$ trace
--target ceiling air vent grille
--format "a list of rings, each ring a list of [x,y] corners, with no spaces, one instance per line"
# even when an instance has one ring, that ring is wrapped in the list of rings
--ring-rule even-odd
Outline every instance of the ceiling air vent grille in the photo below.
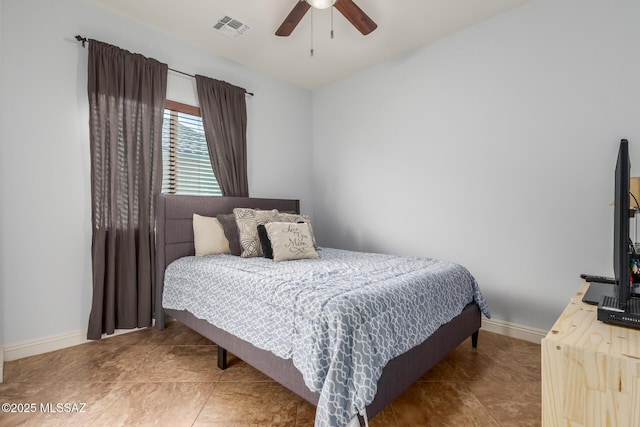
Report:
[[[225,16],[219,20],[214,26],[214,29],[227,36],[233,38],[237,38],[250,29],[250,27],[234,18],[229,16]]]

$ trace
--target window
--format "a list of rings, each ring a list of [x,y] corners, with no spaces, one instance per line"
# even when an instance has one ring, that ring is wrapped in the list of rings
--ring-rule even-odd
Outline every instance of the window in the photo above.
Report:
[[[211,165],[199,108],[167,100],[164,112],[162,135],[163,174],[162,187],[162,193],[169,194],[192,195],[222,195],[221,191]]]

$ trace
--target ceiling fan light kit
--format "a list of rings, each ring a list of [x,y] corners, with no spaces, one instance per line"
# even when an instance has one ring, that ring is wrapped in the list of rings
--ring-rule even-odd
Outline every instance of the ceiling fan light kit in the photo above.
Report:
[[[310,8],[319,9],[324,9],[334,7],[360,32],[364,35],[369,34],[377,28],[377,24],[351,0],[299,0],[277,30],[275,34],[278,36],[289,36]]]
[[[329,8],[335,4],[337,0],[304,0],[312,7],[318,9],[325,9]]]

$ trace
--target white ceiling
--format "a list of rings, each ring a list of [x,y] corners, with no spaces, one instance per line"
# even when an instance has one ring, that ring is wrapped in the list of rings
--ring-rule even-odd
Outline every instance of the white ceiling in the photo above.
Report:
[[[330,38],[331,10],[313,10],[313,37],[314,57],[310,56],[311,38],[311,10],[306,14],[289,38],[273,35],[298,0],[86,0],[118,13],[125,15],[221,56],[306,88],[315,89],[448,35],[525,3],[530,0],[355,0],[356,4],[377,23],[378,28],[366,37],[360,34],[337,10],[333,10],[334,39]],[[212,28],[226,14],[249,26],[249,30],[237,38],[230,38]]]

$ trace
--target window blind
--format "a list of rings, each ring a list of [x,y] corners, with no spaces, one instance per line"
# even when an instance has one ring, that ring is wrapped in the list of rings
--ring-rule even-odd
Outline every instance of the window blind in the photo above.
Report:
[[[220,188],[212,169],[201,119],[201,117],[165,108],[163,121],[162,138],[163,173],[162,192],[168,194],[197,195],[222,195]]]

